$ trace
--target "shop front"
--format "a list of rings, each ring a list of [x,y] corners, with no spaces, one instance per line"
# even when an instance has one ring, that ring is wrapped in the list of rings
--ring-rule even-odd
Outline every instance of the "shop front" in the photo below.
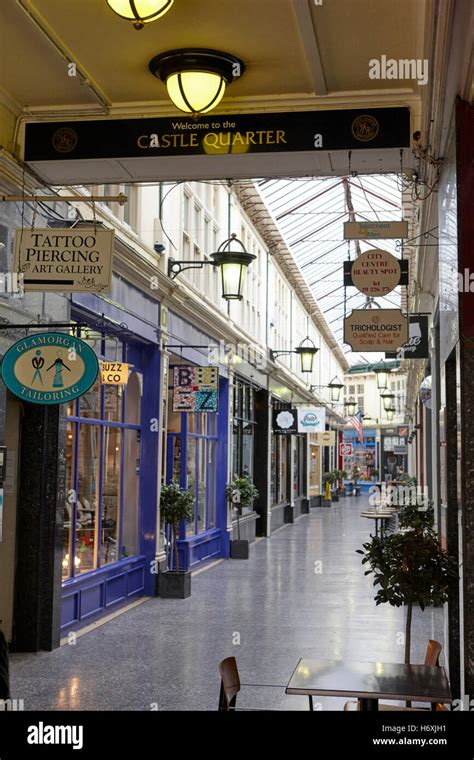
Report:
[[[201,563],[229,555],[230,529],[228,525],[228,507],[226,498],[229,412],[229,385],[226,368],[209,362],[210,347],[217,342],[175,314],[169,313],[167,433],[166,442],[166,482],[178,482],[182,488],[190,490],[194,496],[193,520],[181,526],[178,544],[180,569],[194,569]],[[165,535],[163,539],[165,544],[169,537]],[[194,391],[199,387],[207,390]]]
[[[143,294],[121,281],[122,297],[127,291],[129,300],[142,305],[141,316],[129,314],[96,296],[75,296],[70,317],[89,326],[82,338],[93,348],[100,362],[108,362],[112,367],[128,364],[128,378],[125,384],[104,383],[100,373],[94,384],[86,393],[66,406],[65,497],[63,510],[61,630],[63,634],[141,596],[155,594],[155,578],[149,570],[156,551],[158,436],[156,423],[159,407],[160,355],[158,341],[159,308],[156,302],[143,300]]]
[[[256,479],[256,470],[260,467],[258,455],[261,451],[258,447],[257,415],[259,407],[259,395],[263,392],[241,375],[235,375],[233,380],[232,397],[232,463],[231,472],[232,480],[239,478],[249,478],[254,484]],[[251,542],[255,540],[257,531],[257,522],[260,516],[253,505],[240,505],[239,526],[240,538]],[[231,506],[232,536],[234,540],[238,538],[237,521],[237,514],[238,506]]]
[[[307,480],[307,445],[308,433],[298,433],[298,410],[289,404],[272,399],[272,424],[270,458],[270,494],[271,516],[271,533],[286,523],[293,523],[297,517],[309,511]]]
[[[348,473],[348,479],[359,484],[363,490],[368,490],[371,484],[379,478],[379,455],[376,429],[363,429],[363,440],[359,441],[357,430],[344,430],[343,439],[343,444],[352,444],[352,453],[343,457],[343,469]]]

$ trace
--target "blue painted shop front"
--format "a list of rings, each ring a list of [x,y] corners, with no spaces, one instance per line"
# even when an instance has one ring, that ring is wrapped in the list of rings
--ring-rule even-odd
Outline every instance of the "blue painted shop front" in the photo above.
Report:
[[[156,576],[149,571],[156,554],[157,480],[159,438],[157,421],[160,401],[160,356],[158,340],[159,305],[122,280],[113,284],[120,289],[121,302],[131,310],[124,310],[110,300],[91,295],[75,297],[71,318],[88,323],[91,331],[89,340],[100,359],[131,364],[127,386],[101,385],[99,378],[87,393],[69,405],[67,410],[66,485],[67,497],[64,512],[61,630],[62,634],[91,622],[140,596],[154,594]]]
[[[195,497],[193,520],[187,524],[182,523],[178,545],[180,568],[194,569],[201,563],[223,557],[230,557],[230,534],[228,526],[228,506],[226,496],[229,423],[229,384],[226,369],[221,366],[219,384],[219,404],[217,413],[174,413],[172,407],[173,390],[172,386],[173,368],[184,364],[192,366],[210,366],[208,347],[218,342],[171,312],[169,316],[170,350],[170,362],[168,396],[168,424],[166,470],[166,482],[178,481],[182,488],[190,489]]]

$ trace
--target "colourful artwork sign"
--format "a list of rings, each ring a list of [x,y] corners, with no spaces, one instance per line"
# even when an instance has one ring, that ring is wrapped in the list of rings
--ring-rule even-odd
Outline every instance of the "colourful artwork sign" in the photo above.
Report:
[[[9,390],[17,396],[26,401],[39,404],[58,404],[68,402],[84,394],[95,382],[99,369],[97,356],[87,343],[69,334],[52,332],[31,335],[18,341],[9,348],[2,361],[2,379]]]
[[[173,399],[173,412],[217,413],[218,407],[219,368],[215,367],[178,366],[174,368]]]

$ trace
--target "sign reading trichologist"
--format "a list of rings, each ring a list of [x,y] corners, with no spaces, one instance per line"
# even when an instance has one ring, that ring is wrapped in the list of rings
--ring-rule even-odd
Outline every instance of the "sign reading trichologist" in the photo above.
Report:
[[[111,285],[114,238],[114,230],[80,228],[69,228],[25,229],[16,231],[13,263],[14,271],[24,275],[24,291],[73,292],[109,292]]]
[[[344,321],[344,342],[350,346],[353,351],[377,352],[398,350],[408,340],[408,318],[398,309],[359,309],[353,311]]]
[[[68,334],[51,332],[31,335],[18,341],[10,347],[3,357],[1,369],[2,379],[9,390],[23,400],[38,404],[58,404],[68,402],[84,394],[95,382],[99,369],[98,359],[95,353],[87,343]]]

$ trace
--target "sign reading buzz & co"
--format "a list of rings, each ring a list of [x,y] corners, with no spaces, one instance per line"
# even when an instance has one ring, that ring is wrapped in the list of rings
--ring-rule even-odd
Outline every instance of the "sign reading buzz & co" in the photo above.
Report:
[[[350,346],[353,351],[378,352],[398,350],[408,340],[408,318],[398,309],[359,309],[353,311],[344,321],[344,342]]]
[[[3,357],[1,370],[3,382],[12,393],[26,401],[39,404],[57,404],[69,402],[87,392],[96,380],[99,369],[98,357],[86,342],[68,334],[51,332],[32,335],[18,341],[10,347]]]
[[[114,230],[79,227],[61,229],[57,228],[16,230],[13,266],[15,272],[23,274],[24,291],[67,292],[109,292],[111,286],[114,239]]]
[[[128,382],[130,364],[121,362],[101,362],[100,368],[101,372],[101,380],[102,384],[111,385],[126,385]]]

